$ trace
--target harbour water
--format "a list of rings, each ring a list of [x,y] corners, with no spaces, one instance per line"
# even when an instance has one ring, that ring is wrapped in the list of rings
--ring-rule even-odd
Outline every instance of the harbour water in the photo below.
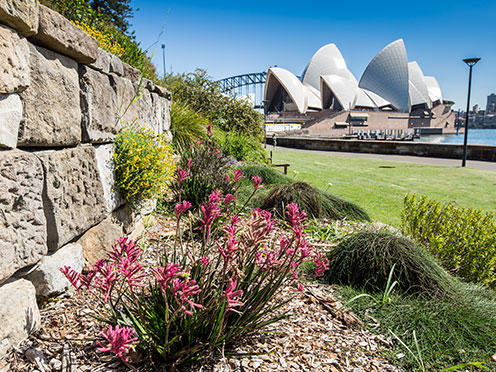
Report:
[[[496,129],[469,129],[468,136],[468,144],[496,145]],[[451,135],[423,135],[416,141],[421,142],[440,143],[447,144],[445,143],[463,144],[464,138],[463,134],[456,135],[455,133]]]

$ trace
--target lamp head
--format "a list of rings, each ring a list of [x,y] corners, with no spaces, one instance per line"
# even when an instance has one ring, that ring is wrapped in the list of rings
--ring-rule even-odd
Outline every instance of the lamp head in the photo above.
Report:
[[[165,49],[165,44],[161,44],[161,48],[164,49]]]
[[[463,59],[463,60],[468,66],[472,66],[476,64],[480,59],[481,58],[470,58],[466,59]]]

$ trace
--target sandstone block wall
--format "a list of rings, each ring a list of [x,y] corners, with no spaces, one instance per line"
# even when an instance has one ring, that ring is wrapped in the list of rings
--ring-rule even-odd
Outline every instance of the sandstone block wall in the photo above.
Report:
[[[39,317],[34,295],[43,296],[59,293],[68,287],[56,267],[65,263],[82,269],[84,262],[94,261],[108,249],[115,238],[132,232],[138,219],[125,205],[115,190],[112,160],[114,138],[123,126],[136,122],[147,126],[157,133],[170,136],[169,127],[170,93],[141,77],[141,72],[124,63],[117,57],[98,48],[98,42],[59,14],[41,5],[35,0],[0,0],[0,318],[3,324],[12,324],[16,331],[0,332],[0,357],[37,326]]]

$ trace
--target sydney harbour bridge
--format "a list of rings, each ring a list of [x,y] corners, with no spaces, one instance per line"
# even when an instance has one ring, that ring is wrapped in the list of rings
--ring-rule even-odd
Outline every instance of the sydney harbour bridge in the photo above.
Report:
[[[259,72],[233,76],[219,80],[220,88],[223,93],[226,94],[237,97],[242,96],[250,96],[254,103],[254,107],[257,109],[263,109],[264,103],[263,104],[264,88],[267,72]]]

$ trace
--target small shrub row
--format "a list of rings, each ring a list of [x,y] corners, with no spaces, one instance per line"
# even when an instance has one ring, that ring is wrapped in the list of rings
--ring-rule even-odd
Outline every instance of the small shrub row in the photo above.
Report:
[[[470,208],[460,208],[451,203],[442,206],[438,201],[429,200],[424,196],[418,197],[414,194],[407,194],[404,200],[404,207],[402,213],[402,231],[423,245],[435,256],[439,259],[444,267],[467,281],[487,284],[494,287],[496,283],[496,215],[492,213],[487,213]]]

